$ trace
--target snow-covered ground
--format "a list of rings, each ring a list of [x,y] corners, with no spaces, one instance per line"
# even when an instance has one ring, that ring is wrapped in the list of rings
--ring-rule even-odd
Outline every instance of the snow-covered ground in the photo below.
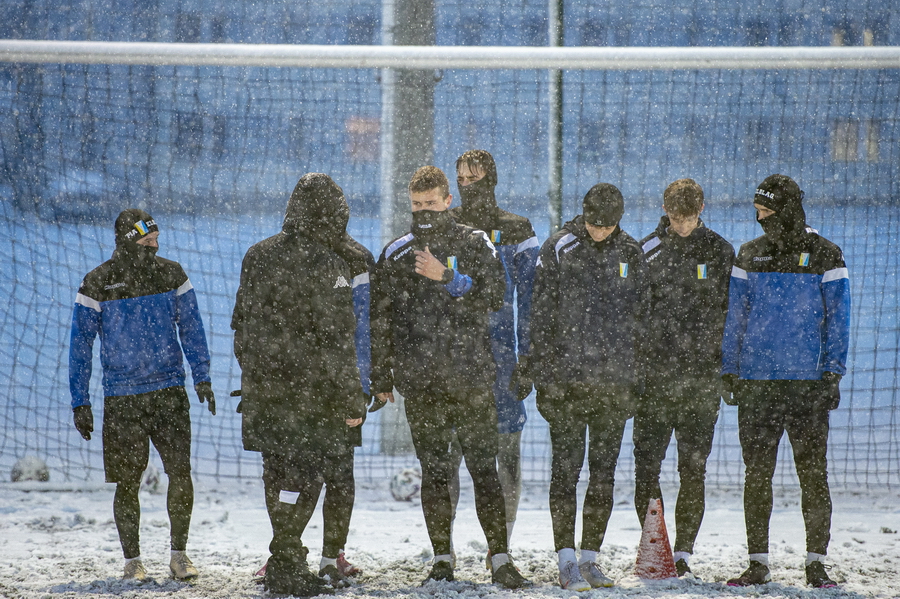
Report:
[[[218,484],[199,480],[188,551],[202,574],[192,585],[168,579],[168,530],[164,494],[142,493],[142,556],[153,580],[139,585],[121,582],[122,557],[112,516],[112,486],[99,484],[88,487],[51,483],[0,484],[0,597],[46,599],[56,597],[192,598],[197,597],[253,598],[267,595],[252,581],[254,572],[266,560],[270,531],[260,482]],[[702,581],[644,582],[632,574],[640,532],[631,503],[631,489],[620,488],[600,561],[618,585],[581,594],[586,597],[661,597],[672,599],[707,597],[811,597],[894,598],[900,594],[900,490],[859,493],[836,493],[829,561],[835,565],[831,574],[841,585],[835,590],[811,590],[803,584],[804,534],[797,491],[779,492],[772,521],[772,583],[756,588],[739,589],[726,586],[724,580],[738,574],[745,566],[745,540],[740,492],[709,490],[706,515],[691,566]],[[475,515],[470,489],[465,490],[455,530],[455,544],[458,557],[457,582],[419,586],[427,572],[430,549],[419,502],[400,503],[391,499],[385,486],[359,489],[347,550],[348,559],[365,569],[356,586],[338,593],[346,598],[425,597],[467,598],[512,596],[569,599],[577,594],[558,588],[545,487],[526,488],[513,537],[512,554],[521,571],[537,583],[533,589],[511,592],[492,585],[483,561],[486,545]],[[311,549],[310,564],[318,566],[322,527],[319,510],[303,538]],[[671,539],[675,531],[671,512],[666,518]],[[665,492],[671,506],[675,495]]]

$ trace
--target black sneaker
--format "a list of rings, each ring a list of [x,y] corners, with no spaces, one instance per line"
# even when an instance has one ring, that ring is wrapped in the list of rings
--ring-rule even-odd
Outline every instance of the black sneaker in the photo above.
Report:
[[[828,576],[827,571],[832,568],[819,561],[814,561],[805,567],[807,584],[816,588],[829,588],[836,587],[837,583]]]
[[[324,580],[327,584],[336,589],[346,588],[351,586],[350,582],[347,577],[343,576],[336,565],[329,564],[319,570],[318,577]]]
[[[506,589],[519,589],[531,587],[534,583],[522,576],[520,572],[516,569],[512,562],[507,562],[492,572],[492,583],[497,584]]]
[[[680,559],[675,562],[675,567],[678,577],[682,577],[688,574],[692,574],[692,571],[687,563],[684,559]]]
[[[759,562],[751,560],[748,568],[739,577],[728,580],[726,585],[733,586],[748,586],[764,584],[771,581],[771,575],[768,566]]]
[[[431,581],[446,581],[450,582],[454,581],[454,575],[453,568],[450,562],[446,561],[440,561],[435,563],[425,580],[423,581],[422,585],[424,585]]]
[[[311,597],[326,594],[333,594],[334,590],[324,579],[317,576],[307,569],[301,567],[289,568],[283,570],[269,563],[267,567],[263,582],[266,590],[275,595],[292,595],[298,597]]]

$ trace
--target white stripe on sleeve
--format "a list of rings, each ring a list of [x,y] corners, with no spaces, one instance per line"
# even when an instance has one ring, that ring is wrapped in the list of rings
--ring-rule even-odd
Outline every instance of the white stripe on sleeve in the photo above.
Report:
[[[176,291],[176,296],[182,295],[194,288],[188,278]]]
[[[649,252],[655,248],[660,245],[661,241],[659,237],[653,237],[644,244],[642,248],[645,254]]]
[[[296,504],[298,500],[300,493],[298,492],[293,492],[285,490],[281,490],[279,494],[279,502],[291,504]]]
[[[369,273],[365,272],[360,274],[353,278],[351,287],[355,288],[361,285],[369,284]]]
[[[733,266],[731,276],[737,278],[741,279],[748,280],[748,275],[746,271],[736,266]]]
[[[532,236],[532,237],[522,242],[516,246],[515,254],[517,254],[527,250],[533,247],[538,247],[539,243],[536,236]]]
[[[101,312],[100,303],[96,300],[82,294],[76,294],[75,303],[94,310],[97,312]]]
[[[826,283],[837,280],[844,279],[849,279],[848,269],[844,267],[830,270],[824,273],[822,282]]]

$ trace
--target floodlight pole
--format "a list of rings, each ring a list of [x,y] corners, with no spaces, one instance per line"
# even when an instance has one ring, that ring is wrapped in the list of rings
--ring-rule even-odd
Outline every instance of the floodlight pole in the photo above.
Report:
[[[548,93],[548,205],[550,220],[550,235],[560,228],[562,223],[562,182],[563,104],[563,72],[559,69],[551,69],[548,73],[549,82]],[[549,38],[549,46],[564,46],[564,0],[549,0],[548,12]]]
[[[410,210],[407,185],[417,167],[432,164],[434,156],[434,92],[435,80],[433,70],[396,68],[381,69],[382,97],[381,167],[381,236],[384,243],[408,231],[410,222]],[[382,15],[382,45],[417,46],[434,46],[436,41],[434,0],[384,0]]]

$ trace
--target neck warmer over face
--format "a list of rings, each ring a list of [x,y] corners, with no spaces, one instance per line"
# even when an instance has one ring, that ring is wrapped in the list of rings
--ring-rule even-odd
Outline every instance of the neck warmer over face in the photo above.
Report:
[[[454,221],[448,211],[420,210],[412,213],[412,221],[411,232],[418,238],[424,239],[445,233],[452,225]]]
[[[475,224],[476,228],[490,229],[497,212],[497,203],[495,197],[495,186],[486,176],[481,179],[466,186],[460,186],[459,190],[462,203],[462,210]]]

